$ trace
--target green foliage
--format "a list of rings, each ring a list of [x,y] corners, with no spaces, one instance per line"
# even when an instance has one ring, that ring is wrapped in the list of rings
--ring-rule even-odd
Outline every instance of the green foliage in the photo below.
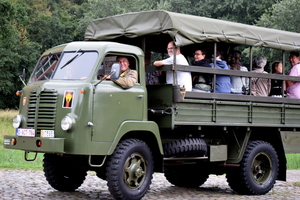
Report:
[[[298,0],[283,0],[275,4],[270,8],[261,16],[257,22],[257,25],[260,26],[271,28],[299,33],[300,31],[300,18],[296,17],[298,12],[300,9],[300,5]],[[271,61],[280,60],[281,62],[282,54],[280,51],[273,50],[269,50],[269,59],[267,60],[273,60]],[[290,66],[288,59],[288,52],[285,52],[285,64],[284,68],[286,73],[289,70]],[[296,42],[297,46],[299,41],[293,41],[291,42]]]
[[[10,1],[6,0],[0,0],[0,17],[1,21],[0,26],[0,42],[2,42],[2,44],[0,47],[1,48],[8,48],[12,46],[13,45],[13,41],[10,41],[15,37],[16,37],[18,33],[15,24],[16,21],[15,20],[18,16],[18,11]]]
[[[267,64],[264,68],[264,70],[270,73],[271,71],[271,66],[273,62],[278,61],[282,62],[282,50],[268,49],[261,47],[253,47],[252,50],[252,55],[253,59],[255,57],[262,56],[266,58],[267,60]],[[240,50],[242,51],[242,62],[249,70],[250,64],[249,66],[250,60],[250,48],[247,46],[241,46]],[[286,71],[290,68],[288,67],[289,63],[287,59],[285,62],[285,71]],[[287,52],[286,54],[286,58],[288,58]]]
[[[194,4],[195,4],[195,1],[191,0],[170,0],[171,10],[169,11],[180,13],[191,14],[195,12],[196,12]]]
[[[19,80],[18,76],[21,72],[23,67],[26,68],[28,64],[32,65],[37,58],[37,54],[35,52],[38,48],[37,44],[33,42],[29,42],[26,37],[26,31],[22,25],[27,18],[25,8],[22,4],[14,4],[10,2],[6,1],[0,1],[0,9],[4,9],[1,12],[1,17],[4,19],[1,27],[0,46],[1,49],[0,54],[1,59],[0,66],[0,70],[6,73],[1,73],[0,76],[1,81],[0,84],[0,94],[2,98],[0,100],[0,108],[16,108],[18,104],[19,100],[15,93],[18,90],[22,88],[21,83]]]
[[[203,1],[198,1],[191,4],[197,9],[191,14],[198,15],[208,17],[225,20],[248,24],[254,24],[257,19],[265,12],[265,10],[272,6],[275,3],[279,0],[251,0],[253,1],[245,0],[201,0]],[[193,2],[193,0],[190,1]]]
[[[0,108],[17,108],[19,104],[19,98],[15,94],[16,91],[22,89],[23,85],[18,76],[22,73],[23,67],[27,72],[27,80],[36,63],[38,58],[43,51],[53,46],[75,40],[82,40],[84,35],[78,36],[75,31],[78,23],[77,19],[83,16],[83,13],[79,7],[79,4],[83,5],[84,1],[80,1],[58,0],[54,1],[48,0],[16,0],[12,1],[4,0],[0,0],[0,15],[2,23],[0,23],[0,47],[2,50],[0,53],[1,60],[0,65],[0,70],[5,73],[0,73],[0,94],[2,98],[0,100]]]
[[[300,5],[299,0],[283,0],[278,3],[273,5],[265,14],[263,14],[257,22],[257,25],[272,28],[289,31],[300,33],[300,19],[297,15],[300,9]]]

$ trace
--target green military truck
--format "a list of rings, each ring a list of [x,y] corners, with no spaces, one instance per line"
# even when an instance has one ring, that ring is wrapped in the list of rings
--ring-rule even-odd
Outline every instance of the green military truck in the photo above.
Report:
[[[159,68],[145,67],[144,53],[149,51],[156,55],[164,55],[168,41],[174,41],[176,46],[180,46],[183,54],[188,58],[200,47],[210,48],[215,55],[217,49],[228,51],[241,46],[248,47],[250,59],[249,72],[252,68],[252,47],[259,47],[282,52],[282,62],[285,67],[285,53],[291,51],[299,51],[300,34],[164,11],[149,11],[113,16],[93,21],[87,28],[84,41],[65,44],[50,49],[42,54],[27,84],[20,92],[19,114],[13,119],[13,125],[16,129],[16,134],[4,136],[4,148],[25,150],[25,160],[33,161],[38,153],[44,153],[44,171],[47,180],[52,187],[60,191],[71,191],[77,189],[83,183],[88,170],[95,171],[99,178],[106,180],[110,193],[117,199],[141,199],[149,189],[153,172],[163,172],[168,181],[176,186],[189,187],[198,187],[206,181],[210,174],[220,175],[225,173],[230,187],[240,194],[261,195],[269,192],[277,180],[286,180],[286,153],[300,153],[300,100],[296,99],[213,93],[187,92],[182,96],[175,75],[173,84],[145,85],[145,71],[182,71],[211,74],[215,81],[216,74],[284,80],[300,81],[298,77],[189,66],[172,65]],[[111,75],[112,79],[119,77],[118,66],[115,62],[117,56],[126,56],[130,61],[130,68],[138,71],[138,81],[132,88],[124,89],[112,81],[105,81],[103,76]]]

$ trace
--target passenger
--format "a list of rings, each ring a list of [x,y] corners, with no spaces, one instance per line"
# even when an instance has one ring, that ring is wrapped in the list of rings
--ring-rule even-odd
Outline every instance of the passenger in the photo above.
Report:
[[[271,87],[270,96],[273,97],[282,97],[282,92],[283,80],[279,80],[273,79],[271,81]],[[282,74],[282,63],[278,61],[272,63],[272,74]]]
[[[300,76],[300,57],[299,52],[290,52],[289,60],[292,67],[288,72],[287,75],[294,76]],[[300,82],[288,81],[286,81],[286,87],[287,97],[290,98],[300,98]]]
[[[193,79],[193,91],[200,92],[198,91],[205,92],[211,92],[212,88],[212,75],[203,73],[198,73],[194,72],[192,73]],[[210,60],[205,58],[206,56],[206,50],[202,49],[200,50],[196,50],[194,54],[194,60],[193,65],[203,67],[207,67],[211,68],[210,64]]]
[[[225,93],[230,94],[231,90],[231,87],[230,76],[226,75],[216,75],[216,93]],[[216,56],[216,68],[223,69],[228,69],[229,71],[229,67],[227,65],[226,61],[222,60],[222,54],[219,52],[217,52]],[[214,63],[209,63],[212,68],[214,65]],[[214,58],[213,61],[214,62]]]
[[[230,76],[231,82],[231,93],[234,94],[244,94],[248,91],[249,87],[249,79],[250,78],[246,77]],[[245,71],[249,71],[248,70],[245,66],[242,66],[241,59],[241,52],[237,50],[234,50],[229,59],[229,65],[231,70]]]
[[[268,96],[270,92],[271,86],[271,81],[270,79],[256,78],[252,78],[251,81],[252,84],[251,89],[251,94],[255,96]],[[264,71],[264,68],[267,62],[267,59],[263,57],[257,57],[253,59],[254,67],[253,72],[262,73],[266,73],[268,72]]]
[[[76,71],[75,70],[71,65],[67,65],[65,68],[65,74],[63,78],[64,79],[76,79],[74,78],[78,79],[76,75]]]
[[[149,85],[155,85],[160,84],[159,77],[161,75],[161,71],[152,71],[150,72],[146,72],[146,84]],[[151,53],[150,51],[146,51],[145,54],[145,66],[149,66],[151,63]]]
[[[177,77],[178,83],[180,86],[181,87],[185,87],[186,91],[191,91],[192,89],[192,82],[191,73],[189,72],[177,71]],[[168,43],[167,50],[170,57],[166,59],[158,61],[155,61],[153,64],[157,67],[159,67],[163,65],[172,65],[174,57],[173,57],[175,45],[174,41],[172,41]],[[189,65],[185,57],[181,54],[180,49],[180,47],[176,47],[176,64],[181,65]],[[166,78],[167,85],[168,84],[172,84],[173,82],[173,71],[167,71]]]
[[[68,65],[62,70],[66,70],[64,72],[65,74],[63,78],[64,79],[71,79],[69,80],[74,79],[74,80],[77,79],[83,79],[81,80],[88,78],[85,76],[81,76],[83,75],[77,72],[75,67],[70,65]]]
[[[120,77],[116,80],[114,82],[119,85],[123,88],[126,89],[130,88],[135,85],[136,81],[137,83],[138,75],[136,70],[131,70],[129,67],[130,64],[128,59],[127,57],[119,56],[121,57],[117,57],[117,63],[118,61],[121,65],[121,72]]]

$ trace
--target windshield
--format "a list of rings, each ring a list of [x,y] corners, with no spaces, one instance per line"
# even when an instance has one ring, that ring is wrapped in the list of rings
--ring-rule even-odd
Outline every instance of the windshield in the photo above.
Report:
[[[63,54],[60,62],[53,76],[53,79],[66,79],[73,80],[86,79],[90,74],[93,68],[98,57],[98,53],[96,52],[85,52],[81,51],[79,52],[67,52]]]
[[[51,54],[51,53],[48,55],[46,55],[42,57],[39,61],[31,78],[31,82],[47,80],[50,79],[54,71],[60,57],[61,53]]]

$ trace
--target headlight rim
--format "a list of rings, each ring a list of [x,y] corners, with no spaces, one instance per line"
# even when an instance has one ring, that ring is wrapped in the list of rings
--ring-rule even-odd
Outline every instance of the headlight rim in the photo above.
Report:
[[[15,129],[20,128],[20,127],[22,123],[22,116],[20,115],[16,115],[13,119],[13,120],[12,124]]]
[[[73,120],[70,116],[66,116],[62,118],[61,122],[61,126],[62,130],[67,131],[71,129],[73,125]]]

